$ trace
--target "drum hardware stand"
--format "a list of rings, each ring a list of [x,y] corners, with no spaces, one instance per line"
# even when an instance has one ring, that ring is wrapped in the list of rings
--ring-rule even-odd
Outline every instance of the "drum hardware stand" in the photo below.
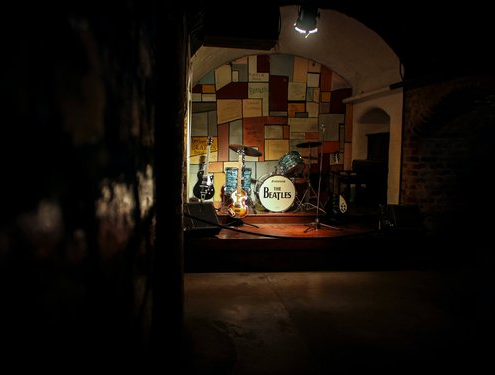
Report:
[[[307,187],[302,197],[299,202],[299,208],[303,209],[308,210],[312,208],[316,208],[319,206],[311,203],[308,201],[312,198],[318,198],[318,196],[311,184],[309,176],[307,178]]]
[[[309,227],[303,232],[305,233],[311,230],[318,230],[321,226],[337,230],[341,230],[341,228],[335,227],[327,224],[321,223],[319,219],[320,203],[320,195],[321,181],[322,171],[323,155],[323,151],[322,153],[321,151],[320,156],[319,176],[318,183],[317,200],[316,209],[316,216],[315,220],[307,225]],[[322,135],[324,132],[324,124],[321,125],[322,131]]]
[[[310,151],[308,157],[308,173],[306,179],[307,187],[302,197],[299,201],[299,205],[298,209],[302,208],[303,209],[308,211],[314,208],[318,210],[322,210],[325,213],[323,204],[321,207],[318,200],[319,196],[312,186],[310,176],[311,165],[312,155],[312,148],[322,144],[322,142],[306,142],[308,143],[303,143],[297,146],[304,146],[309,145]],[[313,198],[317,198],[317,206],[308,201]],[[321,168],[321,160],[320,162],[320,170]]]

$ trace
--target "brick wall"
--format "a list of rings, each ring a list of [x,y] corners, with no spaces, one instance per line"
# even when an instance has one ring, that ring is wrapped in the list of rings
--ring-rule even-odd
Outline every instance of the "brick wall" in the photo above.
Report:
[[[443,222],[434,225],[451,225],[454,221],[466,223],[466,218],[482,214],[487,196],[484,179],[489,177],[488,171],[493,168],[494,153],[492,132],[495,109],[493,102],[494,86],[492,80],[485,77],[470,77],[453,81],[434,84],[405,91],[405,102],[401,190],[401,204],[418,205],[425,217]]]

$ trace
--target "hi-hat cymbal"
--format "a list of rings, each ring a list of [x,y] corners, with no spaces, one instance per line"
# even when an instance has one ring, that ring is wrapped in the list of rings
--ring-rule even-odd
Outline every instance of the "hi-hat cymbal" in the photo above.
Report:
[[[297,144],[296,147],[303,148],[307,148],[319,146],[323,143],[319,141],[308,141],[310,142],[305,142]]]
[[[262,155],[262,153],[254,148],[246,146],[239,144],[231,144],[230,143],[229,148],[234,151],[237,152],[241,151],[242,152],[247,156],[258,157]]]

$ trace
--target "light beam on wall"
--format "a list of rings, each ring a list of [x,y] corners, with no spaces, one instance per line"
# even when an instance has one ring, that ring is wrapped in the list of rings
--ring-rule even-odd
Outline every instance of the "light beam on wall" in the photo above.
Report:
[[[295,30],[300,33],[305,35],[305,39],[311,34],[318,32],[317,23],[317,19],[319,16],[318,8],[316,6],[306,5],[300,5],[298,12],[298,16],[296,21],[294,25]]]

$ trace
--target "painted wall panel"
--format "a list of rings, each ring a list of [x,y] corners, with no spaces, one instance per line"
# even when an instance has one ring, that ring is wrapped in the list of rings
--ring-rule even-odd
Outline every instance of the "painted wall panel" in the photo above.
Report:
[[[304,83],[293,82],[289,82],[288,87],[288,100],[291,101],[304,101],[306,98],[306,84]]]
[[[305,83],[307,82],[308,64],[308,59],[303,57],[295,56],[294,61],[294,76],[293,80],[294,82]]]
[[[215,70],[215,80],[216,90],[220,89],[231,82],[231,66],[227,64],[225,64],[216,69]]]
[[[277,76],[271,75],[269,83],[269,111],[287,111],[288,91],[288,78],[285,76]]]
[[[269,116],[269,83],[267,82],[254,83],[250,82],[248,85],[248,98],[262,98],[263,106],[262,110],[263,116]]]
[[[262,99],[243,99],[242,101],[243,113],[243,118],[254,117],[261,117],[262,115]]]
[[[224,123],[236,120],[242,118],[242,101],[235,99],[223,99],[221,100],[217,100],[217,123]]]

